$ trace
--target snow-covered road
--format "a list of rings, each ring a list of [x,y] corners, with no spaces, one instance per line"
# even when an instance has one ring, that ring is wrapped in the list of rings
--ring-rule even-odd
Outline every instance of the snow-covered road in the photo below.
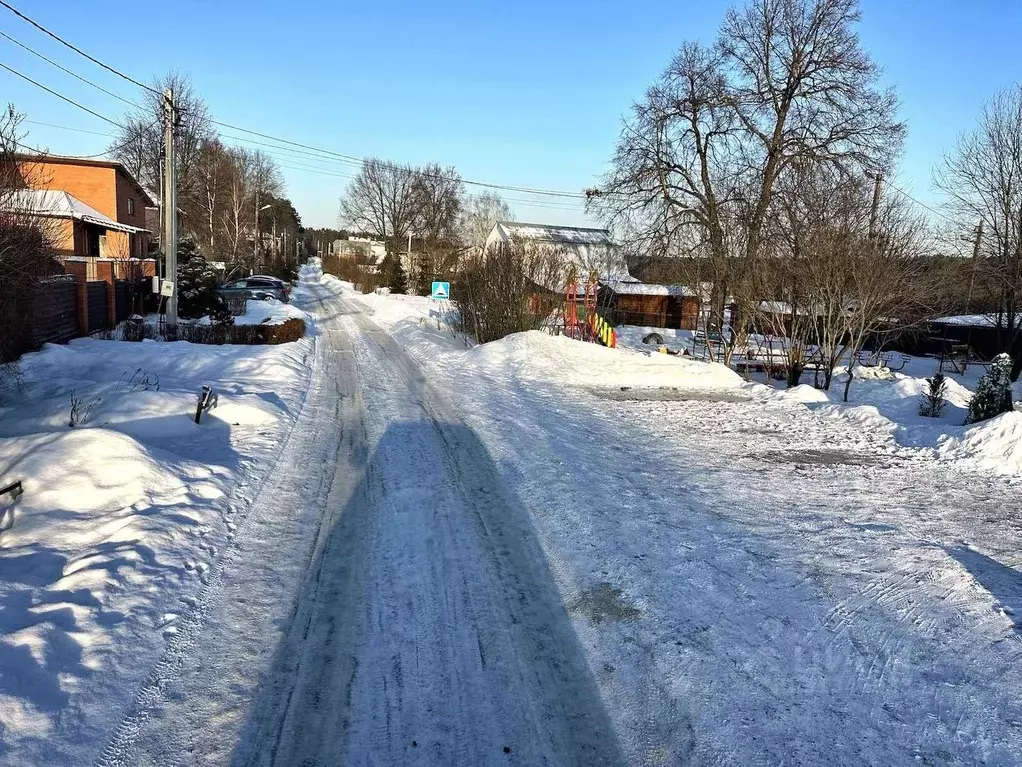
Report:
[[[1019,483],[925,448],[906,446],[875,424],[746,385],[719,366],[620,352],[531,332],[467,350],[408,301],[351,294],[335,281],[305,282],[305,302],[318,318],[316,356],[307,400],[279,462],[242,515],[233,544],[211,570],[208,585],[105,752],[107,764],[769,764],[1014,764],[1022,760],[1022,658]]]
[[[485,448],[422,376],[405,351],[366,317],[358,305],[312,286],[305,300],[318,317],[319,334],[311,390],[289,442],[239,527],[234,545],[218,562],[192,616],[182,628],[105,752],[106,764],[232,763],[236,764],[451,763],[620,763],[611,725],[525,508],[503,485]]]

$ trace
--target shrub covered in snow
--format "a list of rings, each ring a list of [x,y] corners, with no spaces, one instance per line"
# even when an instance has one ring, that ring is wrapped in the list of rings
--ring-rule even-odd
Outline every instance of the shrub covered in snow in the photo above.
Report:
[[[947,404],[946,398],[947,392],[947,382],[945,376],[938,372],[931,378],[926,379],[927,387],[920,395],[919,414],[924,417],[936,418],[941,415]]]
[[[988,372],[983,375],[969,404],[966,423],[975,423],[989,419],[1013,409],[1010,376],[1012,365],[1011,357],[1005,353],[994,358]]]

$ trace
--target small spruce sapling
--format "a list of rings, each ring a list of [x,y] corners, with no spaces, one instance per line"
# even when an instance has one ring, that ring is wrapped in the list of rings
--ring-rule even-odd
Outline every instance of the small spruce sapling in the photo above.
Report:
[[[928,385],[926,390],[920,395],[919,414],[924,417],[938,418],[946,406],[947,383],[944,375],[938,372],[931,378],[926,379]]]
[[[981,377],[974,395],[969,403],[966,424],[976,423],[989,419],[1013,409],[1010,376],[1012,365],[1011,357],[1005,353],[999,355],[992,360],[989,371]]]

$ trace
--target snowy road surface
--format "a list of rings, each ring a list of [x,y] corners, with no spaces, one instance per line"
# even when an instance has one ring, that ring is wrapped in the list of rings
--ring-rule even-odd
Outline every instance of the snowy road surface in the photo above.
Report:
[[[282,458],[239,524],[235,542],[214,567],[204,592],[104,753],[106,764],[791,764],[1014,764],[1022,762],[1022,582],[1019,552],[1018,482],[944,459],[931,449],[901,445],[886,430],[739,385],[698,363],[678,364],[529,333],[467,351],[391,299],[357,298],[326,280],[306,288],[320,329],[310,392]],[[656,388],[628,387],[630,369]]]
[[[312,390],[282,458],[239,528],[235,547],[215,571],[195,618],[159,666],[105,753],[106,764],[214,763],[331,765],[345,763],[620,763],[611,725],[526,511],[504,488],[484,446],[432,390],[403,350],[352,304],[313,292],[320,329]]]

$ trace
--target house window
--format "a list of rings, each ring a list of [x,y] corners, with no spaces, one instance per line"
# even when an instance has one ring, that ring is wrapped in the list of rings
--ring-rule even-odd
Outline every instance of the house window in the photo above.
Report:
[[[127,198],[127,211],[129,215],[135,215],[135,202],[133,198]]]

